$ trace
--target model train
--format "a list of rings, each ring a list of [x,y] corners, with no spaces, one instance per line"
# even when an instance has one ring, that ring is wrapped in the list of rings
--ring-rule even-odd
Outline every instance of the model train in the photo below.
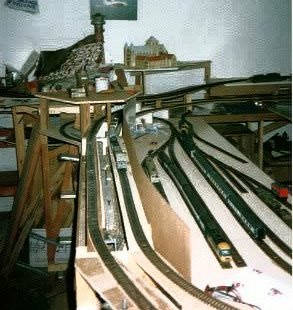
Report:
[[[199,226],[209,244],[211,248],[218,258],[222,263],[229,263],[232,259],[231,247],[223,230],[207,207],[202,199],[188,179],[187,177],[175,163],[161,150],[157,155],[160,163],[169,175],[173,181],[180,190],[182,196],[192,216]]]
[[[127,169],[127,156],[125,152],[124,153],[119,143],[117,135],[113,134],[112,136],[111,134],[110,141],[111,147],[115,160],[117,169],[119,170],[123,169]]]
[[[147,156],[143,162],[143,167],[145,172],[152,183],[156,183],[160,182],[160,181],[159,177],[158,172],[155,165],[152,157],[151,156]]]
[[[114,117],[113,118],[111,122],[110,122],[108,131],[108,135],[110,139],[110,141],[112,137],[116,137],[117,136],[118,126],[119,125],[118,118]]]
[[[213,167],[204,154],[194,143],[190,128],[186,128],[187,123],[180,122],[180,127],[181,135],[178,136],[181,144],[185,151],[189,156],[209,183],[216,191],[221,198],[226,204],[234,215],[255,239],[264,239],[266,234],[264,225],[262,222],[241,197],[237,193],[234,189],[218,171]]]

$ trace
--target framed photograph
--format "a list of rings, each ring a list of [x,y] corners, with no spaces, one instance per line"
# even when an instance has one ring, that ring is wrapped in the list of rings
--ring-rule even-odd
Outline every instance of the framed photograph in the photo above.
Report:
[[[91,16],[92,16],[99,13],[103,15],[105,20],[137,20],[137,0],[90,0],[90,12]]]
[[[38,0],[6,0],[4,4],[10,8],[27,12],[35,14],[40,12],[39,11]]]

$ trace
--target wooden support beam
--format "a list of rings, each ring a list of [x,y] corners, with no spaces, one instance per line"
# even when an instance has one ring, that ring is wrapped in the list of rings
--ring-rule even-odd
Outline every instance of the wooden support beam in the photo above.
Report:
[[[64,227],[65,220],[68,218],[69,214],[73,215],[74,201],[71,199],[58,199],[57,210],[53,220],[52,228],[52,232],[51,239],[57,239],[59,235],[61,227]],[[61,180],[60,192],[67,191],[74,191],[73,184],[73,175],[74,163],[70,162],[65,162],[64,164],[65,166],[64,173]],[[75,146],[70,146],[69,151],[69,155],[78,155],[78,150]],[[71,221],[72,223],[72,218]]]
[[[82,136],[84,136],[84,135],[89,127],[90,127],[91,120],[90,117],[90,104],[80,104],[80,128]]]
[[[86,173],[85,169],[86,163],[82,160],[80,163],[79,172],[78,201],[77,222],[76,246],[77,247],[85,247],[87,244],[87,229],[86,225],[87,221],[86,216],[87,216],[86,209]]]
[[[189,94],[184,95],[184,103],[188,104],[187,105],[186,109],[189,111],[192,111],[192,104],[191,106],[192,100],[192,94],[189,93]]]
[[[96,120],[102,117],[103,113],[103,105],[94,105],[94,120]]]
[[[24,124],[23,115],[19,114],[17,114],[17,108],[16,106],[12,108],[12,113],[14,126],[16,145],[17,165],[18,172],[20,177],[22,172],[25,159],[26,149],[25,141]]]
[[[106,105],[107,121],[108,128],[109,128],[111,121],[112,116],[111,113],[111,102],[107,102]]]
[[[48,141],[48,137],[43,134],[40,135],[41,145],[41,153],[42,171],[42,175],[44,202],[45,225],[47,236],[50,239],[52,232],[52,227],[51,204],[51,200],[50,187],[51,189],[50,181],[49,160]],[[45,132],[48,128],[49,117],[48,110],[48,104],[47,99],[41,98],[40,101],[40,126],[41,132]],[[51,261],[53,259],[54,249],[52,245],[48,245],[48,254],[49,264]]]
[[[162,106],[162,100],[156,100],[155,103],[155,107],[157,108],[161,108]]]
[[[7,247],[4,254],[1,258],[0,274],[5,276],[9,275],[12,269],[16,262],[20,252],[23,246],[25,241],[35,224],[39,219],[43,218],[44,211],[43,206],[43,191],[39,191],[37,195],[34,195],[24,202],[25,208],[25,212],[23,216],[17,226],[15,225],[13,226],[17,234],[17,238],[8,240],[13,241],[13,246],[8,249]],[[62,178],[59,177],[64,173],[65,164],[63,164],[52,178],[52,182],[53,186],[50,190],[52,197],[56,195],[60,189]],[[53,244],[50,250],[53,254],[49,253],[51,255],[53,255],[54,260],[54,246]],[[49,243],[46,248],[50,247]],[[47,235],[47,239],[51,237]]]
[[[279,129],[285,126],[291,122],[288,121],[277,121],[279,122],[274,122],[264,126],[264,135],[268,134],[275,130]]]
[[[38,133],[40,124],[36,123],[32,130],[30,139],[27,150],[27,155],[25,159],[23,172],[19,182],[18,188],[12,209],[11,224],[8,237],[0,250],[4,251],[5,248],[5,254],[2,254],[4,261],[6,257],[6,253],[10,253],[12,249],[18,233],[18,226],[20,222],[24,212],[25,208],[25,203],[30,195],[32,181],[40,154],[40,141]]]
[[[263,139],[264,125],[264,121],[259,121],[258,124],[258,164],[260,169],[263,169]]]

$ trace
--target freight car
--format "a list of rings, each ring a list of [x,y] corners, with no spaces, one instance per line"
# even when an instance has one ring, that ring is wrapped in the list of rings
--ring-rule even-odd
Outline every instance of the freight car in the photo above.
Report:
[[[241,197],[237,193],[235,190],[217,170],[215,170],[202,151],[196,146],[190,133],[191,129],[187,131],[181,122],[180,127],[181,135],[178,136],[180,143],[184,149],[209,183],[216,191],[221,198],[226,204],[234,215],[254,238],[259,240],[264,239],[266,235],[265,228],[262,222]]]
[[[117,135],[118,125],[119,125],[118,120],[118,118],[114,117],[110,123],[109,126],[108,135],[110,139],[110,140]]]
[[[182,196],[192,216],[199,226],[211,248],[218,258],[222,263],[229,263],[232,259],[231,247],[224,232],[212,214],[209,210],[200,196],[196,191],[193,186],[190,182],[187,177],[175,163],[161,150],[157,155],[160,163],[169,175],[178,188],[180,188]]]
[[[119,143],[117,136],[114,134],[113,134],[110,139],[111,148],[115,159],[117,169],[127,169],[127,157],[125,153],[122,149]]]
[[[147,156],[144,161],[143,163],[143,167],[145,172],[152,183],[156,183],[160,182],[159,175],[158,177],[158,172],[151,156]]]

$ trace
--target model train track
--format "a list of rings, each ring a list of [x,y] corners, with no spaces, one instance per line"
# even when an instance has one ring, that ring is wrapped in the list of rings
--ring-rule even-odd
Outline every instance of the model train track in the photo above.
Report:
[[[97,182],[95,173],[96,169],[95,155],[95,145],[94,147],[95,136],[99,126],[95,124],[90,131],[87,142],[87,156],[86,154],[87,168],[88,198],[89,211],[88,214],[88,229],[94,244],[103,261],[126,293],[137,306],[141,309],[154,309],[153,305],[127,276],[120,266],[115,260],[103,241],[103,238],[97,224],[98,221],[96,201],[96,194]],[[191,283],[187,282],[183,279],[185,284],[180,284],[180,280],[178,283],[181,288],[181,285],[186,286],[185,290],[190,294],[201,300],[205,303],[213,306],[218,309],[235,309],[235,308],[213,298],[207,299],[207,296],[200,290],[194,287]],[[167,274],[172,276],[169,278],[176,283],[176,278],[180,277],[177,273],[162,261],[160,263],[160,259],[152,249],[150,245],[143,242],[139,244],[142,251],[149,259],[155,254],[159,259],[158,266],[164,268],[162,265],[166,265],[171,271],[167,270]],[[129,213],[134,212],[132,216],[133,222],[131,226],[137,240],[147,241],[140,224],[136,212],[134,205]],[[121,177],[121,181],[124,185],[128,182],[126,173],[119,173],[119,177]],[[127,199],[133,200],[130,186],[125,193],[125,197],[129,196]]]
[[[272,249],[268,242],[270,243],[272,242],[290,259],[292,254],[292,249],[280,238],[266,225],[264,223],[266,232],[266,238],[263,240],[255,240],[259,247],[281,268],[288,273],[292,274],[292,266],[285,260]],[[238,171],[237,172],[233,170],[236,176],[238,176],[245,185],[249,186],[248,188],[253,191],[257,196],[259,192],[253,188],[249,182],[247,182],[246,176]],[[221,166],[220,170],[226,175],[230,171],[223,167],[224,164],[217,162]],[[238,184],[236,187],[241,185],[235,178],[231,184]],[[213,162],[216,160],[212,159],[210,160]],[[239,191],[239,186],[238,189]]]
[[[87,223],[88,230],[95,248],[103,262],[124,291],[139,309],[156,309],[152,303],[137,287],[129,278],[124,271],[116,261],[109,250],[103,239],[103,237],[99,229],[97,198],[96,194],[98,186],[96,175],[97,168],[96,166],[97,162],[96,147],[96,134],[101,123],[97,122],[91,127],[87,140],[86,167],[87,195],[88,206]],[[119,177],[121,180],[123,190],[124,198],[127,202],[128,207],[127,210],[133,233],[142,251],[153,264],[173,282],[179,287],[195,298],[203,303],[216,309],[231,310],[236,310],[236,308],[212,297],[207,295],[201,290],[197,288],[183,278],[163,261],[154,251],[148,243],[141,226],[139,222],[126,172],[120,170]]]
[[[142,162],[142,166],[146,174],[151,182],[157,190],[168,203],[168,199],[163,186],[158,175],[158,173],[154,163],[154,155],[150,154],[148,154],[148,155]]]
[[[105,243],[99,228],[99,222],[97,200],[97,195],[96,195],[98,186],[96,173],[97,169],[96,138],[96,134],[101,125],[101,121],[96,121],[92,126],[89,132],[86,145],[86,160],[87,166],[86,170],[87,192],[87,204],[88,208],[87,213],[87,225],[93,244],[101,259],[118,283],[133,302],[141,309],[156,309],[154,306],[142,293],[129,278],[124,271],[116,261]]]
[[[252,192],[278,216],[289,228],[292,228],[292,205],[283,199],[272,193],[273,192],[261,183],[244,173],[236,169],[230,165],[225,164],[209,154],[205,152],[204,153],[209,160],[216,165],[218,169],[222,171],[225,176],[226,176],[239,192],[243,193],[247,193],[247,188]],[[242,182],[246,187],[245,189],[242,184]],[[241,183],[238,181],[241,180]]]
[[[170,280],[174,283],[181,289],[202,302],[215,308],[224,310],[235,309],[234,307],[223,302],[206,295],[204,292],[187,281],[162,260],[150,245],[145,235],[138,216],[133,198],[131,191],[131,187],[128,179],[127,170],[123,168],[124,169],[118,169],[118,173],[121,185],[121,187],[129,221],[131,226],[132,231],[136,241],[142,252],[155,267]]]
[[[170,158],[162,151],[159,152],[157,156],[162,167],[163,167],[174,183],[179,191],[194,220],[197,224],[211,249],[222,268],[232,268],[230,261],[232,259],[237,267],[243,267],[247,265],[239,253],[218,222],[209,210],[208,207],[202,199],[189,180],[176,158],[173,148],[173,141],[171,141],[169,145],[169,152]],[[221,251],[221,247],[223,244],[226,251],[226,256],[229,253],[228,257],[220,255]]]
[[[235,175],[240,178],[247,187],[257,196],[290,228],[292,228],[292,206],[287,202],[273,194],[272,191],[267,188],[259,182],[250,178],[244,174],[238,171],[234,171]]]
[[[212,156],[205,153],[206,157],[220,170],[224,173],[230,181],[239,191],[243,193],[248,192],[233,175],[233,174],[251,191],[271,209],[289,228],[292,228],[292,222],[291,211],[291,205],[283,200],[272,194],[270,190],[262,184],[256,180],[241,172],[231,166],[227,165],[216,159]],[[291,257],[292,253],[292,249],[285,244],[281,238],[279,238],[266,224],[266,232],[268,236],[287,256]],[[290,214],[290,218],[283,218],[281,210],[287,210],[286,214]],[[264,199],[262,192],[266,192],[267,194],[271,194],[268,198]],[[290,271],[290,266],[287,266],[286,269]],[[282,209],[282,204],[286,205]],[[269,253],[269,250],[266,250],[266,253]],[[272,256],[276,257],[275,255]]]
[[[242,163],[247,163],[247,161],[240,157],[233,154],[218,146],[205,140],[198,135],[194,132],[193,133],[194,138],[195,138],[205,144],[219,151],[228,156]],[[173,126],[172,123],[169,122],[165,120],[155,117],[154,118],[156,119],[164,122],[170,126],[171,127]],[[188,114],[184,114],[182,118],[185,119],[185,116]]]
[[[288,103],[288,101],[291,98],[287,95],[276,95],[260,95],[240,96],[242,97],[236,96],[231,96],[223,98],[219,97],[212,97],[205,99],[191,99],[191,101],[187,103],[183,96],[175,99],[166,100],[161,103],[161,108],[166,109],[180,108],[181,107],[192,106],[201,109],[203,108],[202,104],[211,102],[216,103],[223,104],[223,106],[228,103],[233,102],[242,103],[244,104],[248,102],[258,102],[262,104],[262,106],[269,106],[277,102],[275,101]],[[145,103],[145,107],[160,109],[156,105],[156,100]]]
[[[289,264],[272,250],[272,248],[264,241],[258,239],[257,243],[260,248],[268,255],[270,256],[272,260],[276,262],[281,268],[287,272],[290,272],[292,266]],[[275,234],[261,221],[258,219],[256,220],[260,223],[259,227],[263,226],[269,239],[275,243],[286,255],[291,255],[291,249]],[[217,186],[213,180],[212,186],[217,192],[221,193],[220,198],[225,192]],[[211,170],[212,165],[209,169],[205,167],[199,166],[200,171],[204,172],[204,176],[206,169]],[[175,133],[175,128],[173,124],[165,120],[163,120],[166,124],[167,122]],[[247,209],[249,211],[245,211],[250,217],[255,217],[255,214],[249,214],[253,212]],[[221,177],[221,183],[227,183],[227,188],[228,184],[227,181],[224,181],[224,177]],[[194,149],[195,145],[193,147],[191,141],[189,141],[189,147]],[[231,210],[235,217],[237,218],[239,215]],[[243,262],[240,256],[240,264],[244,263]],[[244,191],[244,187],[241,187],[241,190]],[[197,167],[197,162],[193,161]],[[238,187],[242,186],[239,182]],[[247,222],[246,218],[243,222]],[[237,254],[235,259],[237,262]],[[234,201],[238,196],[236,195]],[[180,172],[175,173],[178,175]],[[225,198],[223,201],[225,202]],[[199,164],[202,165],[202,163]]]
[[[177,99],[182,97],[188,94],[195,93],[200,91],[209,89],[216,86],[235,83],[242,82],[252,82],[253,78],[254,77],[252,77],[248,78],[232,79],[222,80],[217,82],[213,82],[199,85],[194,85],[185,87],[156,94],[152,94],[142,95],[137,96],[137,100],[142,102],[145,103],[153,102],[157,100],[164,101],[168,101]]]
[[[193,130],[190,123],[185,121],[188,125],[188,129],[184,127],[185,134],[185,138],[189,137],[187,143],[186,139],[181,141],[183,147],[193,162],[204,175],[206,179],[219,195],[219,196],[228,207],[233,215],[237,218],[244,228],[266,254],[277,264],[284,270],[289,273],[291,273],[291,265],[273,250],[270,245],[266,243],[265,239],[269,238],[284,254],[291,258],[292,253],[292,249],[268,227],[250,208],[221,174],[217,170],[213,169],[212,164],[208,161],[207,157],[195,144],[192,139],[192,134]]]

